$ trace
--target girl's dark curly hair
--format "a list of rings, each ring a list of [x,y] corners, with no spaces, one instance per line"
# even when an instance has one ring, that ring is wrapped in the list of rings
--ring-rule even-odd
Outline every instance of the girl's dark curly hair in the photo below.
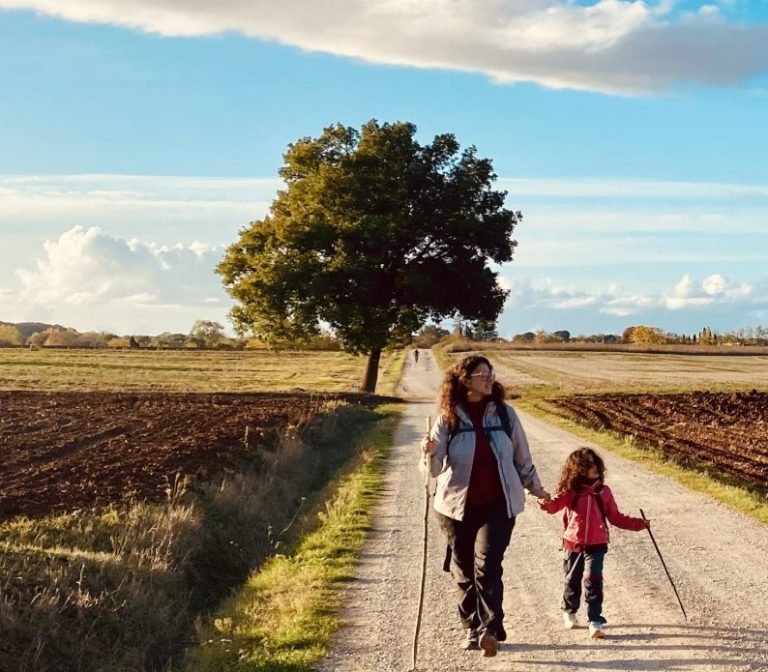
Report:
[[[562,492],[568,490],[575,491],[581,485],[589,481],[588,473],[593,466],[597,468],[599,481],[603,481],[606,469],[603,461],[600,457],[593,449],[586,447],[580,447],[572,452],[566,459],[561,471],[557,491]]]
[[[455,410],[456,405],[467,401],[467,386],[469,382],[469,377],[479,365],[486,364],[490,370],[494,370],[489,360],[483,356],[475,355],[470,355],[455,364],[445,375],[440,389],[439,400],[439,410],[449,427],[458,426],[459,420]],[[504,387],[496,380],[493,384],[491,393],[488,399],[493,401],[497,406],[504,402],[505,396]]]

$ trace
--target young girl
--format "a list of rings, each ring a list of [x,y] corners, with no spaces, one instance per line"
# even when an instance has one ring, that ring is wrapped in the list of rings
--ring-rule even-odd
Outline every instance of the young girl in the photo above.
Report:
[[[604,483],[605,466],[602,460],[592,448],[583,447],[571,452],[562,468],[556,495],[551,501],[539,501],[539,508],[552,514],[565,508],[564,519],[563,546],[565,582],[562,606],[565,627],[571,630],[576,624],[576,613],[579,607],[583,577],[588,614],[589,634],[594,639],[603,637],[603,628],[606,621],[602,615],[603,591],[603,563],[609,540],[607,521],[619,528],[635,531],[643,530],[651,521],[625,515],[620,512],[610,489]]]

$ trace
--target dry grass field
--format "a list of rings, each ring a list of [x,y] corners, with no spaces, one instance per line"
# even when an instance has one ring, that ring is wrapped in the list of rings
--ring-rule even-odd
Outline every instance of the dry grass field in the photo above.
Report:
[[[597,352],[512,351],[497,350],[486,353],[497,370],[500,380],[512,394],[590,394],[612,392],[629,392],[724,391],[768,390],[768,356],[700,355],[688,355]],[[451,359],[460,359],[464,353],[452,353]]]
[[[240,351],[72,350],[54,350],[0,349],[0,390],[34,390],[212,392],[258,392],[303,390],[312,391],[349,392],[357,390],[364,373],[366,358],[342,352],[275,351],[253,350]],[[393,351],[382,353],[377,394],[390,394],[396,383],[388,371],[396,362],[403,352]]]

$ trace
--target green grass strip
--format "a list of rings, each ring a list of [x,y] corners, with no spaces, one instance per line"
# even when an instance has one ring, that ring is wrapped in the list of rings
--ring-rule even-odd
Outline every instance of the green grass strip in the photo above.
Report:
[[[375,410],[382,417],[362,442],[359,457],[350,470],[335,481],[328,490],[332,493],[317,514],[319,524],[296,543],[294,549],[286,554],[273,556],[247,582],[240,592],[225,602],[208,625],[200,629],[200,645],[189,653],[186,670],[193,672],[310,672],[312,665],[328,653],[331,634],[341,624],[338,612],[346,582],[353,578],[357,560],[370,530],[372,510],[380,490],[385,460],[393,441],[402,408],[388,404]]]
[[[608,430],[595,430],[560,415],[542,400],[517,399],[514,403],[517,407],[584,439],[589,442],[611,451],[625,458],[641,464],[652,472],[669,477],[690,489],[710,496],[716,500],[763,523],[768,525],[768,494],[745,484],[737,478],[722,473],[706,465],[681,464],[652,446],[635,441],[633,437]]]

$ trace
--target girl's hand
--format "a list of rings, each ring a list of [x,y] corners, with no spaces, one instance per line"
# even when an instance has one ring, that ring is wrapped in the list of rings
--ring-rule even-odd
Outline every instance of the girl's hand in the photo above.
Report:
[[[549,493],[543,488],[536,491],[532,491],[531,494],[538,499],[540,503],[546,503],[551,501],[551,497]]]
[[[650,529],[651,523],[651,519],[644,519],[645,527],[648,529]]]
[[[437,443],[434,439],[425,436],[421,442],[421,448],[424,454],[431,457],[434,453],[436,449]]]

